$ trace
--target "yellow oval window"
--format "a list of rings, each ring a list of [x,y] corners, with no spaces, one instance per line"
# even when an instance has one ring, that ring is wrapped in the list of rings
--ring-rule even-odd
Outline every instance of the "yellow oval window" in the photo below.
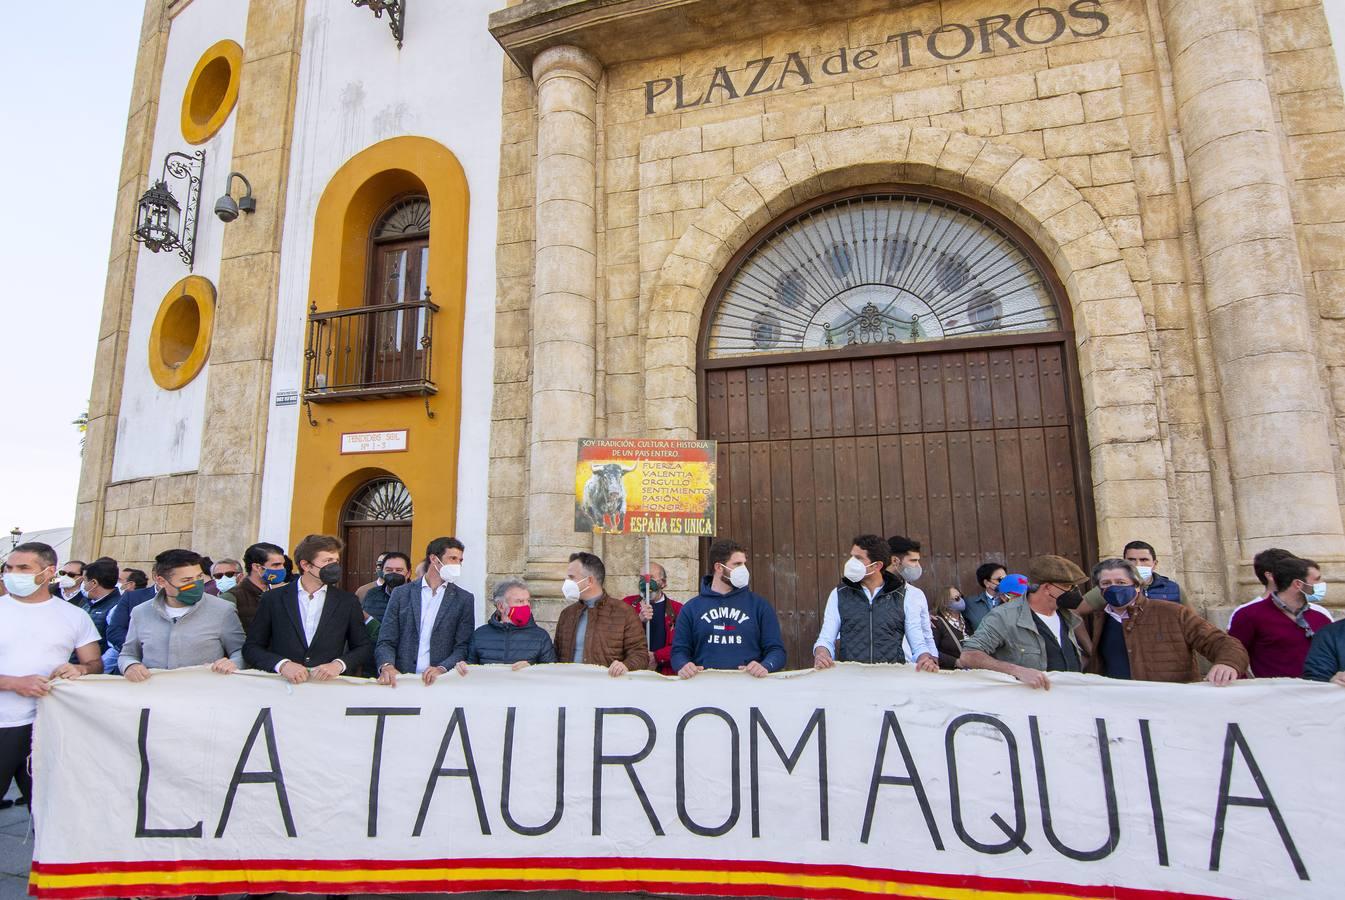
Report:
[[[161,302],[152,327],[148,351],[149,368],[156,383],[166,390],[177,390],[192,381],[202,370],[208,357],[213,329],[216,289],[207,278],[191,274],[176,283]]]
[[[200,144],[210,139],[222,126],[232,111],[237,101],[243,55],[242,47],[234,41],[225,39],[213,45],[202,54],[191,75],[182,99],[181,126],[183,135],[190,144]]]

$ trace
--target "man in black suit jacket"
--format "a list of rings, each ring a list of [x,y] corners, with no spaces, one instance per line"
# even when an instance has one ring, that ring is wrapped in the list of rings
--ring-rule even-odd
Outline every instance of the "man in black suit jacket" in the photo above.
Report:
[[[475,627],[475,601],[472,594],[453,583],[460,577],[464,545],[454,537],[439,537],[427,546],[424,577],[394,589],[381,622],[375,654],[380,684],[394,686],[399,673],[419,673],[427,686],[465,659]]]
[[[309,535],[300,542],[293,553],[301,572],[300,578],[261,596],[258,610],[249,628],[243,650],[244,660],[253,668],[277,672],[294,685],[308,680],[325,681],[342,674],[356,674],[372,663],[372,646],[357,597],[336,587],[342,576],[339,559],[343,544],[339,538],[325,535]]]

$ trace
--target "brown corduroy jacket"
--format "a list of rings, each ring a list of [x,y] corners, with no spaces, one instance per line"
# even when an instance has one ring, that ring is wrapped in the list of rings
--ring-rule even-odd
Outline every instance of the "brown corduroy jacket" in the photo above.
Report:
[[[623,602],[604,593],[592,609],[586,629],[582,662],[609,667],[614,661],[621,660],[631,671],[649,668],[649,657],[644,628],[637,613]],[[575,639],[580,617],[586,607],[581,599],[561,611],[555,630],[554,642],[558,662],[573,662],[575,652]]]
[[[1237,670],[1240,677],[1246,677],[1249,665],[1248,653],[1240,641],[1215,626],[1186,605],[1162,600],[1150,600],[1140,595],[1128,609],[1128,618],[1122,623],[1132,679],[1168,683],[1197,682],[1201,677],[1196,654],[1202,656],[1212,664],[1225,664]],[[1103,674],[1101,654],[1103,628],[1108,612],[1104,608],[1084,614],[1084,624],[1096,652],[1089,658],[1084,671],[1095,674]]]

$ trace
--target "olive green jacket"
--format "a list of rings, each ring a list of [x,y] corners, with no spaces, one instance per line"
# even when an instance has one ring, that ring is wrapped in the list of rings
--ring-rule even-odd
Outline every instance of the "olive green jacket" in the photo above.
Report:
[[[1027,599],[1000,604],[984,616],[973,635],[963,643],[963,651],[978,650],[1000,661],[1045,672],[1048,665],[1045,642],[1036,625],[1036,621]],[[1078,654],[1081,665],[1086,663],[1087,653],[1076,637],[1075,630],[1081,621],[1075,613],[1061,609],[1059,613]]]

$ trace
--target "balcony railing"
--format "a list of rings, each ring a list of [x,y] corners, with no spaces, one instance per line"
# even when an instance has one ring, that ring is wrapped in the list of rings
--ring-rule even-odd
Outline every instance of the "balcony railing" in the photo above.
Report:
[[[438,390],[431,377],[434,316],[439,308],[431,300],[427,297],[419,301],[318,312],[314,303],[308,318],[304,391],[305,402],[327,402],[351,398],[367,398],[434,394]]]

